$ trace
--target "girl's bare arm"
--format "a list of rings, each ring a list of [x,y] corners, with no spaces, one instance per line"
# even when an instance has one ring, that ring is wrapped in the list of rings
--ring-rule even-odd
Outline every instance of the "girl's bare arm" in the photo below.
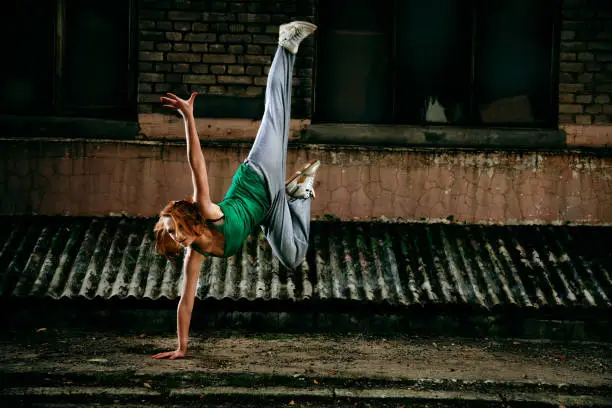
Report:
[[[185,357],[187,350],[189,335],[189,329],[197,288],[197,283],[202,262],[206,258],[202,255],[194,251],[190,248],[187,248],[186,256],[184,262],[184,281],[181,296],[177,310],[177,329],[178,345],[176,350],[157,354],[152,357],[157,359],[166,358],[173,359]]]
[[[185,128],[185,133],[187,145],[187,154],[188,160],[192,173],[192,181],[194,189],[193,197],[194,201],[198,203],[204,216],[209,219],[215,219],[220,218],[223,214],[219,206],[212,202],[210,195],[207,170],[204,155],[202,151],[195,123],[193,112],[193,105],[197,93],[193,92],[188,100],[184,100],[169,92],[167,97],[162,97],[161,99],[165,106],[175,109],[180,112],[183,117]]]

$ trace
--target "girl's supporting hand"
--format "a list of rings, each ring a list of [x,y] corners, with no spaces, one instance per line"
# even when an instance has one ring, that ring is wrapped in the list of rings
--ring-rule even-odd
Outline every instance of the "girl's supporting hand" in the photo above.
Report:
[[[175,95],[171,93],[167,93],[168,97],[161,97],[160,99],[164,107],[168,107],[176,110],[185,118],[193,116],[193,107],[195,98],[198,94],[197,92],[193,92],[188,100],[182,99]]]
[[[159,353],[152,356],[152,358],[156,359],[160,359],[169,358],[169,360],[173,360],[179,358],[184,358],[186,355],[186,351],[180,350],[174,350],[176,351],[165,352]]]

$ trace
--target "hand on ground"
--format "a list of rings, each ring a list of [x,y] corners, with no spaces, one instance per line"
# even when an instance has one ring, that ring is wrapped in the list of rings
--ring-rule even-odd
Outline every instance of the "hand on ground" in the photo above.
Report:
[[[157,359],[162,359],[167,358],[171,360],[173,360],[179,358],[184,358],[186,355],[186,351],[179,350],[175,350],[175,351],[164,352],[153,355],[152,358]]]

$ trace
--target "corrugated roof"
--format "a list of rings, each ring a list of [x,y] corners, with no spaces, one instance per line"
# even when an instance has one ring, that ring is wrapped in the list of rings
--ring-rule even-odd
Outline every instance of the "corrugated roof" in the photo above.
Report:
[[[410,224],[313,222],[310,249],[306,260],[296,271],[289,271],[278,263],[261,233],[249,238],[239,254],[229,259],[211,258],[203,264],[197,296],[201,299],[272,299],[300,301],[347,300],[402,306],[421,304],[458,304],[488,309],[497,305],[513,305],[530,308],[566,306],[610,308],[612,295],[612,252],[609,248],[612,236],[612,227],[533,226],[470,226],[447,224]],[[155,254],[152,230],[155,220],[127,218],[35,217],[11,217],[5,216],[0,231],[0,297],[96,298],[177,299],[182,281],[180,267]]]

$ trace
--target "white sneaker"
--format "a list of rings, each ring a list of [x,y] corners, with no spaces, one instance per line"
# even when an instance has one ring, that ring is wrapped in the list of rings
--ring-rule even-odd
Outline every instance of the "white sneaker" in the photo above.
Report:
[[[294,21],[280,26],[279,33],[279,44],[293,54],[296,54],[300,43],[304,39],[314,32],[317,28],[317,26],[311,23],[302,21]]]
[[[314,183],[317,170],[320,166],[320,162],[318,159],[307,164],[302,170],[295,173],[295,175],[286,182],[286,193],[292,198],[303,198],[301,199],[315,198],[316,196],[314,189]]]

